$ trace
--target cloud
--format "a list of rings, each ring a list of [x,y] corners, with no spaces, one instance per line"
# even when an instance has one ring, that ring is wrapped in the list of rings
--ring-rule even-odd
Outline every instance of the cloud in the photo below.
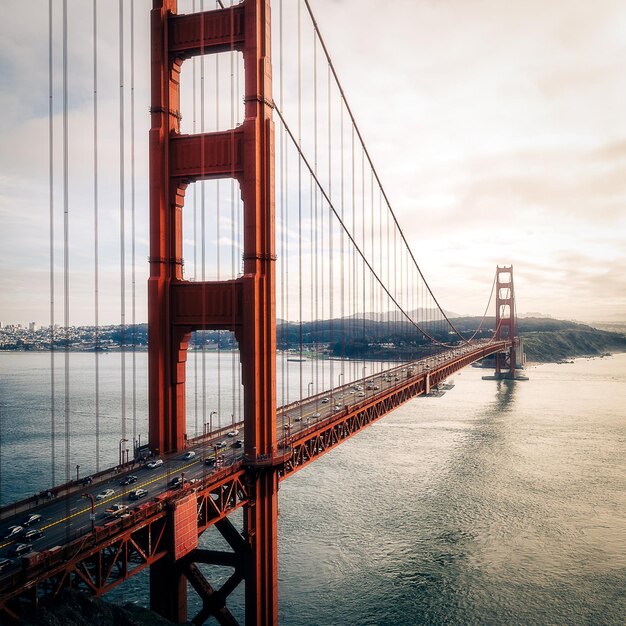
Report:
[[[626,8],[621,1],[546,3],[542,0],[423,0],[394,0],[383,5],[372,0],[315,0],[312,5],[373,161],[417,259],[444,308],[470,313],[482,312],[496,264],[514,263],[518,296],[526,309],[581,318],[595,317],[589,302],[608,315],[623,312],[626,216],[626,80]],[[0,26],[0,103],[2,107],[0,159],[0,284],[2,321],[46,321],[49,247],[47,1],[14,4]],[[93,230],[93,123],[91,3],[70,2],[70,250],[73,322],[92,320]],[[114,322],[119,318],[120,208],[119,169],[119,97],[117,13],[99,2],[99,212],[103,320]],[[144,316],[148,225],[147,134],[149,121],[148,0],[136,1],[136,204],[138,306]],[[341,185],[351,188],[352,161],[346,115],[343,142],[336,133],[341,123],[337,92],[330,90],[331,116],[327,117],[327,70],[318,56],[318,174],[327,186],[329,164],[333,169],[331,196],[352,229],[350,200],[341,201]],[[284,3],[283,61],[277,30],[273,42],[275,95],[294,129],[298,127],[296,3]],[[62,258],[63,208],[60,13],[54,15],[53,101],[55,154],[54,205],[56,270]],[[297,209],[302,204],[305,238],[313,225],[310,182],[305,172],[305,198],[299,198],[294,186],[298,173],[291,150],[286,183],[277,177],[277,193],[284,196],[289,218],[284,260],[297,267]],[[314,163],[312,56],[315,44],[304,15],[300,50],[304,65],[303,142],[308,158]],[[361,180],[361,154],[357,146],[355,157],[355,203],[371,212],[369,179]],[[220,240],[222,251],[230,234],[230,193],[225,185],[222,232],[207,232],[207,242]],[[189,129],[192,113],[189,61],[185,65],[184,125]],[[189,208],[185,213],[186,255],[194,251]],[[357,239],[369,250],[370,224],[356,224]],[[131,181],[127,173],[125,200],[127,237],[130,232]],[[220,101],[220,126],[230,123],[230,100]],[[215,122],[217,101],[208,98],[206,129]],[[126,138],[129,134],[130,73],[126,70]],[[218,65],[222,84],[230,76],[229,54]],[[215,63],[206,63],[206,88],[215,84]],[[206,195],[211,229],[216,217],[212,193]],[[333,133],[330,164],[325,142],[329,118]],[[127,22],[125,56],[130,53]],[[303,253],[309,263],[308,238]],[[130,147],[123,155],[130,166]],[[180,0],[183,12],[192,5]],[[373,228],[384,224],[375,216]],[[129,239],[125,253],[130,264]]]

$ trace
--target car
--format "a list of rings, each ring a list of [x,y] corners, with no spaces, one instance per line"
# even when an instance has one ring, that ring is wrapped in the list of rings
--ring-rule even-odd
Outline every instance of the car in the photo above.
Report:
[[[330,399],[327,397],[325,397],[321,399],[321,403],[326,404],[330,402]]]
[[[356,395],[359,397],[364,397],[366,396],[365,392],[360,392]]]
[[[13,557],[19,556],[28,552],[32,551],[32,544],[22,543],[18,543],[11,548],[8,552],[8,556]]]
[[[42,518],[43,517],[39,514],[31,514],[29,515],[23,519],[21,523],[22,526],[27,526],[41,522]]]
[[[291,424],[284,424],[283,428],[286,430],[292,429],[291,428]]]
[[[115,517],[120,516],[127,511],[128,507],[127,505],[117,503],[106,509],[105,508],[105,513],[111,516]]]
[[[238,435],[239,434],[239,430],[238,429],[234,429],[230,431],[227,434],[228,437],[234,437]]]
[[[22,534],[24,528],[20,525],[13,525],[8,527],[4,535],[3,539],[12,539]]]
[[[299,422],[302,421],[302,416],[298,415],[299,416],[295,416],[294,419],[295,422]]]
[[[235,442],[233,445],[234,448],[242,448],[243,446],[243,440],[239,439],[235,441]]]
[[[84,486],[90,485],[93,481],[93,478],[90,476],[88,476],[81,479],[80,484]]]
[[[380,388],[378,385],[374,385],[373,388],[375,390],[379,390]]]
[[[0,572],[1,572],[8,568],[12,565],[12,561],[10,559],[6,558],[0,558]]]
[[[110,497],[116,493],[113,489],[109,488],[97,494],[95,497],[96,500],[102,500]]]
[[[123,486],[129,485],[134,483],[138,481],[137,476],[133,475],[127,475],[119,484]]]
[[[183,456],[183,460],[189,460],[195,458],[196,454],[196,452],[192,450],[188,450]]]
[[[128,498],[131,500],[137,500],[142,498],[148,495],[148,491],[146,489],[140,488],[133,491],[128,494]]]
[[[318,412],[315,413],[311,415],[312,418],[317,418],[321,417],[321,414]]]
[[[183,485],[183,478],[179,477],[181,476],[176,476],[169,481],[168,484],[169,487],[177,488]]]
[[[209,466],[213,466],[216,464],[216,460],[215,457],[207,457],[204,461],[205,465]]]
[[[43,536],[43,532],[39,529],[29,529],[24,535],[24,539],[29,541],[35,539],[41,538]]]
[[[163,465],[163,460],[161,459],[155,459],[155,460],[148,462],[146,466],[149,469],[155,469]]]
[[[228,446],[228,443],[225,439],[217,444],[217,448],[224,448]]]

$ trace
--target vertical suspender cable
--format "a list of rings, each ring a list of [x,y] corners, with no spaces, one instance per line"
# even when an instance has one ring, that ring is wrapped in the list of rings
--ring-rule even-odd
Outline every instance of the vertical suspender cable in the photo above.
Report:
[[[237,111],[236,107],[239,100],[239,64],[235,53],[233,5],[233,0],[230,0],[230,81],[230,127],[234,129],[237,123]],[[230,254],[231,274],[232,279],[237,278],[237,251],[235,242],[239,242],[236,225],[239,219],[239,212],[235,207],[235,165],[232,161],[232,169],[230,177],[230,238],[233,243]],[[237,384],[240,373],[239,366],[239,359],[235,350],[231,350],[231,375],[233,422],[242,420],[241,407],[241,386]],[[233,306],[233,327],[235,320],[235,315]],[[234,154],[234,136],[232,148]],[[231,334],[231,339],[234,343],[235,339]]]
[[[329,296],[329,348],[330,346],[329,355],[332,356],[333,342],[334,306],[333,253],[333,222],[329,207],[328,229],[329,263],[329,278],[328,282]],[[327,75],[327,91],[328,119],[328,160],[329,196],[332,200],[332,124],[331,117],[332,113],[331,102],[331,79],[330,68],[328,68]],[[329,366],[330,388],[334,389],[334,374],[333,361],[331,358]]]
[[[99,205],[98,182],[98,60],[97,35],[97,0],[93,0],[93,134],[94,156],[93,162],[94,200],[94,308],[95,342],[94,358],[95,362],[95,429],[96,443],[95,458],[96,472],[100,471],[100,380],[99,363],[100,355],[99,332]]]
[[[345,350],[346,342],[344,321],[345,313],[345,278],[344,274],[345,270],[344,245],[345,237],[343,230],[340,229],[340,260],[341,264],[340,285],[340,317],[341,353],[342,358],[341,363],[341,378],[345,379]],[[345,189],[344,188],[344,132],[343,109],[343,103],[339,99],[340,123],[340,194],[341,219],[344,220]]]
[[[121,438],[126,440],[126,363],[125,359],[126,339],[126,332],[125,255],[125,151],[124,141],[125,135],[124,123],[125,119],[124,84],[124,53],[123,0],[119,0],[119,81],[120,85],[119,100],[120,121],[119,132],[119,172],[120,188],[119,199],[120,205],[119,209],[120,229],[120,356],[121,378]],[[120,462],[124,461],[122,452]]]
[[[194,348],[193,353],[194,381],[194,429],[196,438],[199,432],[198,425],[198,353],[197,348],[198,332],[193,335],[194,339],[193,344]],[[198,245],[197,224],[197,182],[193,187],[193,273],[194,281],[198,281],[197,249]],[[195,55],[192,60],[192,131],[195,136],[197,128],[197,121],[196,117],[197,109],[196,105],[197,91],[196,83],[197,79],[197,60]],[[196,13],[196,0],[192,0],[192,13]]]
[[[302,279],[302,160],[298,158],[298,256],[299,276],[298,287],[299,309],[299,360],[299,397],[303,398],[303,369],[302,365],[303,351],[303,322],[302,318],[303,312]],[[297,100],[298,114],[298,143],[301,144],[302,138],[302,70],[301,47],[301,1],[298,0],[297,13],[298,20],[297,27],[297,60],[298,64],[297,79],[297,84],[298,96]],[[302,415],[302,403],[300,411]]]
[[[70,356],[69,350],[70,342],[69,259],[69,137],[68,90],[68,39],[67,0],[64,0],[63,5],[63,190],[64,212],[64,250],[63,254],[64,264],[64,328],[65,332],[64,351],[64,357],[65,373],[64,377],[65,397],[65,478],[68,483],[70,479]]]
[[[132,436],[133,450],[135,449],[137,436],[137,370],[136,359],[137,337],[136,312],[136,258],[136,222],[135,199],[135,96],[134,92],[135,70],[134,29],[134,0],[131,0],[130,15],[130,43],[131,65],[130,106],[131,161],[131,273],[132,341],[132,416],[133,432]]]
[[[51,477],[52,485],[56,484],[56,437],[55,376],[55,287],[54,222],[54,131],[53,108],[53,55],[52,0],[49,0],[49,34],[49,48],[48,52],[49,58],[49,161],[49,262],[50,332],[50,404],[51,426]]]
[[[286,311],[285,300],[285,292],[286,282],[285,275],[287,266],[285,240],[286,224],[285,209],[285,181],[284,170],[285,164],[284,141],[284,129],[281,124],[279,137],[280,153],[279,159],[280,182],[280,222],[281,226],[280,245],[281,278],[280,289],[281,316],[282,320],[279,342],[281,349],[281,379],[282,383],[281,396],[281,405],[286,406],[286,382],[288,374],[286,367],[285,351],[286,347],[286,337],[289,317]],[[279,1],[279,19],[278,23],[279,41],[279,97],[281,108],[283,105],[283,89],[284,85],[283,76],[283,0]]]
[[[204,172],[204,153],[205,107],[205,72],[204,41],[205,37],[204,30],[204,20],[201,20],[201,46],[200,69],[200,122],[201,144],[201,172]],[[204,180],[198,182],[201,186],[201,279],[203,284],[206,279],[206,249],[205,242],[206,228],[205,185]],[[206,387],[206,331],[202,329],[201,334],[202,407],[203,429],[206,429],[207,404]],[[202,316],[204,319],[205,307],[205,295],[203,286],[202,301]],[[204,13],[204,0],[200,0],[200,11]]]
[[[313,385],[312,386],[317,392],[319,365],[319,347],[318,340],[319,322],[318,295],[319,282],[318,275],[319,248],[318,243],[318,190],[311,178],[311,210],[313,218],[311,222],[311,245],[313,249],[311,257],[313,268],[311,275],[313,282],[311,292],[312,303],[311,308],[314,332],[315,357],[312,361],[311,373]],[[314,128],[314,172],[317,176],[318,166],[318,130],[317,126],[318,118],[317,79],[317,38],[313,32],[313,104],[314,118],[313,122]]]
[[[216,255],[216,278],[218,282],[221,278],[220,249],[221,245],[220,238],[221,211],[222,209],[220,201],[220,181],[218,178],[215,182],[216,191],[215,222],[215,231],[216,243],[215,247]],[[221,343],[224,333],[229,331],[217,331],[217,411],[218,427],[221,426],[223,420],[222,413],[221,372]],[[219,64],[220,56],[215,54],[215,131],[219,131],[220,118],[219,75],[220,77]]]

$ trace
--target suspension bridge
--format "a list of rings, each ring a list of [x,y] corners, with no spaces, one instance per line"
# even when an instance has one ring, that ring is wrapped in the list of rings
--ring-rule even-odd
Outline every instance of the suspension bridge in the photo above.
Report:
[[[240,3],[154,0],[150,16],[149,244],[148,313],[148,444],[140,445],[142,424],[136,392],[137,265],[135,109],[135,3],[119,2],[119,108],[118,197],[105,200],[118,211],[120,370],[119,438],[103,434],[104,410],[98,371],[104,345],[99,342],[104,244],[103,129],[106,125],[98,40],[102,7],[93,0],[92,148],[94,371],[93,470],[88,477],[73,476],[71,357],[71,257],[70,138],[67,1],[60,16],[51,1],[49,15],[50,294],[51,482],[41,493],[1,507],[1,546],[10,556],[0,570],[0,612],[7,623],[70,588],[100,595],[149,568],[151,608],[175,622],[187,621],[187,585],[199,595],[202,607],[192,622],[238,623],[228,607],[229,594],[244,584],[246,624],[278,623],[278,484],[410,399],[439,388],[454,372],[493,355],[496,378],[515,378],[518,358],[512,266],[497,267],[483,319],[472,331],[459,329],[440,305],[418,265],[370,157],[308,0],[273,2],[270,20],[270,0],[244,0]],[[201,548],[198,538],[210,528],[221,534],[230,550]],[[202,570],[206,564],[229,569],[225,584],[217,587]],[[242,508],[243,528],[237,528],[228,515]],[[492,306],[496,316],[493,330],[483,326]],[[54,28],[60,28],[61,51],[54,53]],[[118,464],[107,464],[111,450],[119,445]],[[60,55],[61,71],[51,60]],[[129,440],[134,454],[124,454]]]

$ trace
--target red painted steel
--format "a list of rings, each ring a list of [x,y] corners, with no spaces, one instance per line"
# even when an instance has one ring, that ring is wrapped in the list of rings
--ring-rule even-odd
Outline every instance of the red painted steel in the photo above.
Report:
[[[250,624],[277,624],[277,468],[266,460],[278,458],[276,443],[275,364],[276,331],[275,308],[274,141],[272,109],[270,46],[270,0],[247,0],[231,8],[177,16],[177,0],[154,0],[152,15],[152,125],[150,133],[151,251],[149,288],[149,376],[150,448],[157,453],[181,450],[186,441],[185,368],[189,336],[194,330],[212,328],[234,330],[239,343],[244,393],[244,420],[245,450],[252,494],[244,516],[244,531],[250,542],[246,581],[246,622]],[[182,216],[186,186],[201,179],[235,177],[240,185],[243,204],[243,278],[221,283],[186,283],[182,276]],[[179,80],[182,61],[195,55],[231,50],[243,52],[245,75],[245,118],[241,127],[223,132],[180,136]],[[175,613],[172,618],[181,619],[181,602],[174,601]]]
[[[198,534],[197,529],[198,525],[197,498],[195,493],[191,493],[175,502],[173,506],[173,530],[174,536],[172,556],[174,560],[178,560],[193,550],[198,546]]]

